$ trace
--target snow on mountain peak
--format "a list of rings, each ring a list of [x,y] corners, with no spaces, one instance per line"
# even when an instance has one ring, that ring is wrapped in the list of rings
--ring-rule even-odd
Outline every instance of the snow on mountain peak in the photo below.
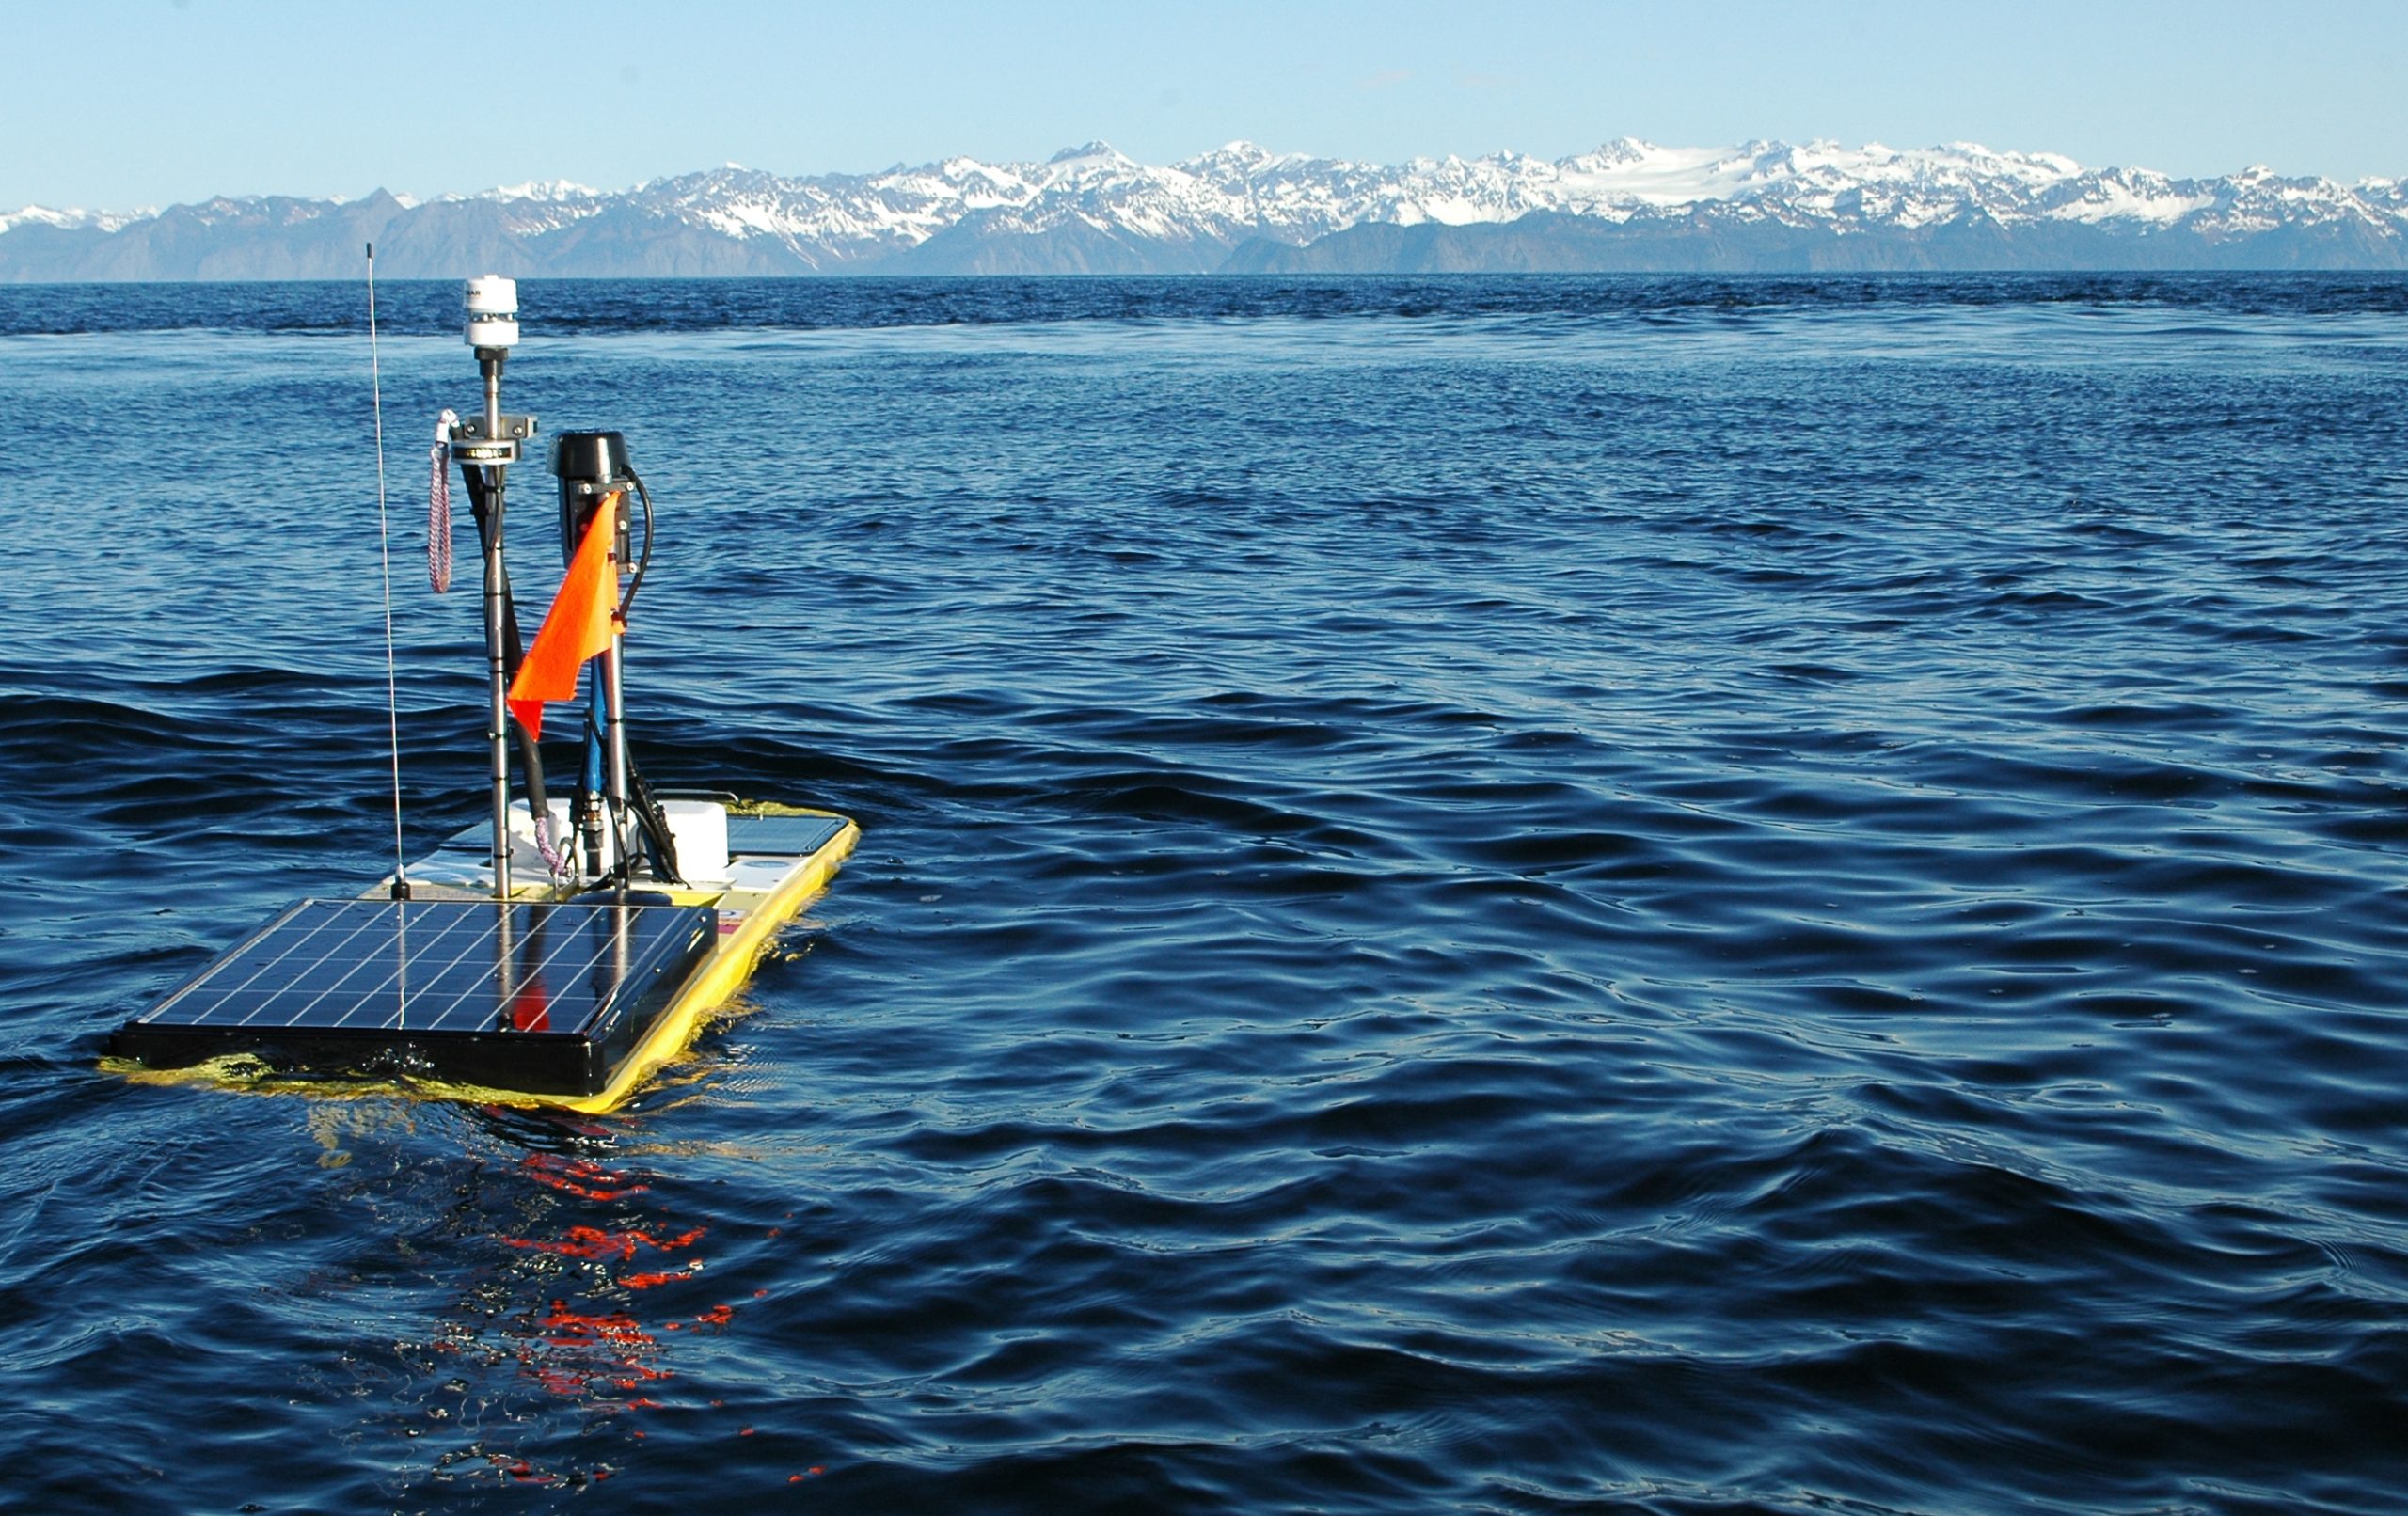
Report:
[[[155,207],[124,212],[89,211],[81,209],[55,209],[28,203],[14,212],[0,211],[0,235],[20,226],[38,225],[67,230],[95,229],[104,233],[113,232],[128,225],[156,216],[159,213]]]
[[[1917,149],[1751,139],[1734,147],[1679,148],[1624,137],[1554,162],[1507,150],[1469,159],[1450,154],[1386,166],[1270,151],[1243,138],[1169,166],[1144,166],[1100,140],[1064,149],[1042,163],[990,164],[963,156],[863,176],[790,180],[755,172],[689,176],[673,210],[737,237],[772,236],[816,266],[911,246],[974,215],[987,235],[1035,235],[1068,227],[1177,243],[1235,244],[1257,237],[1296,245],[1362,223],[1468,225],[1510,221],[1538,210],[1618,222],[1719,205],[1736,218],[1803,225],[1853,219],[1908,229],[1970,217],[2005,224],[2050,220],[2165,226],[2216,202],[2214,197],[2145,169],[2089,170],[2057,153],[2002,152],[1967,140]]]
[[[59,211],[30,203],[13,212],[0,212],[0,234],[22,225],[40,225],[63,228],[82,225],[87,213],[78,211]]]
[[[497,187],[484,191],[477,197],[499,201],[526,201],[550,203],[596,197],[603,194],[599,190],[563,179],[531,181],[514,185]]]
[[[1276,154],[1250,141],[1238,138],[1211,151],[1181,162],[1175,166],[1192,172],[1222,170],[1259,170],[1278,165],[1309,161],[1300,154]]]
[[[2408,185],[2371,180],[2353,189],[2319,179],[2282,179],[2262,166],[2220,180],[2178,180],[2144,168],[2087,169],[2059,153],[1999,151],[1967,140],[1919,148],[1755,139],[1726,147],[1674,147],[1622,136],[1573,156],[1548,161],[1511,150],[1382,165],[1271,150],[1243,138],[1170,166],[1145,166],[1100,140],[1067,148],[1042,162],[987,163],[966,155],[871,172],[795,178],[728,165],[608,193],[564,180],[529,182],[443,201],[495,206],[509,237],[536,239],[618,209],[664,226],[686,225],[746,245],[743,267],[836,270],[877,266],[950,231],[948,260],[1011,238],[1066,238],[1010,257],[1091,268],[1085,250],[1108,245],[1156,267],[1213,268],[1233,250],[1257,240],[1297,246],[1363,224],[1465,226],[1511,222],[1537,212],[1609,223],[1686,223],[1703,215],[1735,228],[1758,224],[1881,234],[1961,224],[1994,228],[2075,224],[2156,234],[2180,225],[2211,239],[2248,235],[2277,225],[2358,223],[2382,237],[2408,239]],[[326,212],[324,203],[283,197],[220,198],[167,212],[179,224],[226,228],[298,225]],[[30,206],[0,215],[0,232],[34,225],[108,234],[152,214],[115,215]]]
[[[1564,160],[1565,164],[1577,163],[1600,168],[1640,164],[1660,150],[1655,145],[1639,138],[1622,137],[1602,144],[1591,152],[1573,159]]]

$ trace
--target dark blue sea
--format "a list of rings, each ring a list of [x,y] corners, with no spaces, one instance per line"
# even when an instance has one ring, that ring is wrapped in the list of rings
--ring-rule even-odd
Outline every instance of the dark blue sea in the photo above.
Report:
[[[863,845],[685,1060],[614,1115],[134,1084],[100,1066],[105,1034],[294,897],[363,889],[393,858],[371,347],[359,285],[0,287],[0,1508],[12,1512],[756,1511],[933,1512],[2390,1513],[2408,1507],[2408,280],[2275,276],[529,283],[504,398],[547,429],[621,428],[661,513],[628,660],[636,752],[654,781],[845,811]],[[482,677],[471,532],[451,595],[425,585],[425,454],[436,411],[478,403],[452,283],[379,290],[405,841],[414,855],[483,814]],[[539,601],[559,562],[535,467],[513,493],[519,582]]]

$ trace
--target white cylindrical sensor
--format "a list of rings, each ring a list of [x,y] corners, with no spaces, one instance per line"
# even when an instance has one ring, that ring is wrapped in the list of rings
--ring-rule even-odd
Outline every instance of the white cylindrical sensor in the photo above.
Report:
[[[468,278],[466,285],[467,308],[470,314],[514,316],[517,306],[515,281],[511,277],[488,274]]]
[[[515,345],[519,338],[516,317],[516,291],[515,279],[498,275],[483,275],[467,280],[466,301],[468,317],[466,337],[471,348],[506,348]]]

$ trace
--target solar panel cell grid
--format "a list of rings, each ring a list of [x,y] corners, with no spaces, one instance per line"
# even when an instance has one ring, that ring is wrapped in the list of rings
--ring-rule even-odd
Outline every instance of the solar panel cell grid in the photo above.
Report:
[[[303,901],[141,1018],[138,1024],[269,1031],[286,1029],[430,1032],[514,1032],[527,1036],[586,1033],[623,986],[654,971],[691,934],[695,913],[690,908],[584,903],[499,906],[479,902],[312,901]]]

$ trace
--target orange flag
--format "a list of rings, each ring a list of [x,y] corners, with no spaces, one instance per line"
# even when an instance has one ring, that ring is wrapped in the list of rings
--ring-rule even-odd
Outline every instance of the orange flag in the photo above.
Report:
[[[564,580],[509,689],[507,706],[531,735],[539,735],[544,703],[574,699],[579,671],[585,661],[610,647],[618,601],[617,573],[612,552],[616,536],[616,512],[624,492],[613,490],[603,497],[569,565]]]

